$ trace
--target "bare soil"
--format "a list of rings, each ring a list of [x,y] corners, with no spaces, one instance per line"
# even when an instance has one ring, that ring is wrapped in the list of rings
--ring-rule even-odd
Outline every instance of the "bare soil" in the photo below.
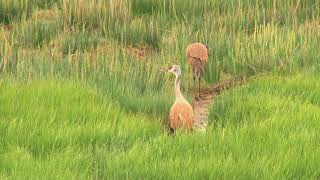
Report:
[[[197,131],[205,132],[206,131],[207,123],[207,119],[210,109],[214,103],[214,99],[225,90],[231,88],[235,86],[244,84],[246,83],[246,79],[244,77],[240,76],[241,77],[237,77],[231,78],[227,80],[222,80],[221,82],[210,85],[202,89],[200,92],[201,97],[196,100],[194,97],[192,104],[192,105],[194,109],[195,118],[194,127]]]

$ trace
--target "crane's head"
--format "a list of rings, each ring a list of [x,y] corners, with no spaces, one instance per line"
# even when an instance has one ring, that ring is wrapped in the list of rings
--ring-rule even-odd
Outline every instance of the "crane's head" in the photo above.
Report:
[[[179,65],[172,65],[167,68],[159,71],[166,72],[170,72],[176,75],[176,76],[180,76],[181,74],[181,70]]]

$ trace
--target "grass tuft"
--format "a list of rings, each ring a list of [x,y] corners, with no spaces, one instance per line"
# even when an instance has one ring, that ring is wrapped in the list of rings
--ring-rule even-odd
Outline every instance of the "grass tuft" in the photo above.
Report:
[[[28,22],[15,26],[17,27],[13,30],[14,34],[17,45],[28,48],[33,48],[42,47],[47,44],[56,37],[60,30],[59,26],[57,26],[56,22],[48,21],[34,21],[36,22],[30,21],[32,22]]]
[[[319,127],[319,106],[320,98],[318,81],[320,58],[319,52],[320,44],[320,9],[318,0],[294,0],[284,1],[268,0],[234,1],[212,0],[201,1],[183,0],[93,0],[0,0],[0,179],[216,179],[316,179],[320,177]],[[211,48],[202,86],[217,82],[220,78],[236,75],[247,75],[248,84],[225,92],[216,98],[209,115],[209,123],[206,134],[179,132],[173,137],[167,135],[168,114],[174,99],[174,75],[158,72],[163,68],[173,64],[180,64],[182,69],[181,92],[191,102],[193,91],[192,70],[185,57],[185,48],[192,42],[203,42]]]
[[[92,51],[96,49],[99,43],[99,39],[93,34],[86,32],[77,32],[79,33],[72,34],[68,37],[64,39],[64,41],[62,45],[62,50],[63,54],[73,54],[77,52]]]

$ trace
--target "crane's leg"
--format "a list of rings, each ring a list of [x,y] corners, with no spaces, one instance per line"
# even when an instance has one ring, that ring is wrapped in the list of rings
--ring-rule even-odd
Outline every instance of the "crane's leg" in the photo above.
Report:
[[[198,97],[201,97],[200,92],[201,88],[200,90],[201,77],[199,77],[199,90],[198,88],[199,92],[198,90],[199,94]]]
[[[174,129],[170,127],[169,126],[169,130],[168,134],[171,135],[175,135],[175,129]]]
[[[196,89],[196,77],[194,76],[193,75],[194,87],[195,100],[198,100]]]

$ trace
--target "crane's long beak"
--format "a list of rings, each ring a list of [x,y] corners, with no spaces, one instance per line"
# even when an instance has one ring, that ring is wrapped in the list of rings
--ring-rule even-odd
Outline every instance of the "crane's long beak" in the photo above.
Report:
[[[164,69],[160,69],[160,72],[167,72],[173,67],[169,66],[171,67],[168,67]]]

